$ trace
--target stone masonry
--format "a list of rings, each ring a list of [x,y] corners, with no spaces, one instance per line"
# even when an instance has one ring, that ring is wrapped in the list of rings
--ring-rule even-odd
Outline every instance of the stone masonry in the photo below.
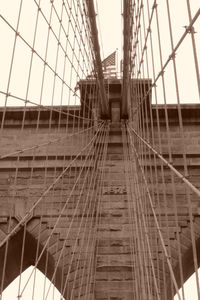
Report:
[[[8,108],[6,114],[5,125],[0,137],[0,155],[13,152],[12,156],[0,160],[0,239],[2,240],[7,234],[9,217],[11,218],[10,227],[14,227],[63,168],[63,164],[69,163],[87,143],[93,133],[88,132],[55,145],[49,145],[40,149],[31,150],[24,153],[18,158],[14,151],[64,136],[66,129],[66,118],[60,119],[58,114],[53,113],[51,117],[51,128],[49,128],[50,111],[42,110],[40,114],[40,126],[36,128],[38,109],[30,107],[27,111],[23,132],[20,126],[23,112],[21,108]],[[130,243],[131,233],[128,214],[127,189],[124,175],[125,171],[123,152],[121,125],[120,119],[114,114],[111,119],[107,154],[106,158],[105,173],[100,210],[101,214],[101,220],[97,233],[97,241],[95,247],[91,249],[91,253],[95,253],[97,260],[94,286],[95,300],[129,300],[134,299],[133,281]],[[64,196],[68,195],[76,176],[72,165],[70,176],[64,176],[62,184],[58,184],[49,194],[45,201],[35,209],[27,224],[27,243],[25,247],[25,259],[23,271],[34,262],[38,238],[40,248],[46,240],[58,213],[58,207],[64,206]],[[180,284],[178,268],[177,245],[177,234],[180,236],[184,278],[185,280],[190,276],[193,269],[189,216],[187,206],[185,185],[176,178],[176,192],[178,207],[178,216],[179,232],[177,233],[174,217],[174,210],[172,200],[172,190],[169,171],[166,167],[165,172],[167,203],[167,214],[170,226],[170,244],[166,243],[166,247],[170,250],[172,263],[178,283]],[[182,114],[183,118],[187,163],[189,171],[189,180],[200,189],[200,120],[200,105],[182,105]],[[75,190],[68,214],[68,221],[61,218],[59,225],[55,232],[47,253],[45,252],[38,266],[40,270],[44,272],[46,255],[50,256],[46,275],[50,277],[53,272],[56,258],[66,238],[65,262],[67,271],[70,265],[69,254],[76,245],[74,238],[76,231],[76,220],[73,224],[73,230],[70,236],[65,236],[69,221],[74,212],[75,206],[80,190]],[[172,146],[173,164],[179,171],[183,172],[183,159],[177,115],[177,105],[167,105]],[[5,278],[5,288],[19,273],[20,256],[23,228],[16,233],[9,245],[7,272]],[[191,193],[193,218],[198,258],[200,264],[200,208],[199,201],[195,195]],[[158,108],[160,118],[161,138],[163,154],[168,159],[168,151],[166,141],[166,131],[164,119],[164,108],[161,104]],[[157,214],[161,215],[161,220],[163,236],[167,235],[161,179],[159,179],[159,195],[160,206],[156,210]],[[110,105],[112,114],[112,106],[117,111],[120,98],[120,82],[113,82],[112,100]],[[81,181],[92,172],[95,153],[94,148],[82,174]],[[76,168],[83,166],[87,153],[83,152],[76,162]],[[160,256],[158,262],[155,254],[156,275],[160,274],[159,267],[164,259],[160,251]],[[55,280],[55,286],[61,289],[61,276],[58,270]],[[77,288],[73,283],[73,268],[70,273],[71,279],[67,289]],[[152,115],[155,120],[156,114],[155,106],[151,105]],[[4,249],[0,249],[0,258],[3,262]],[[163,282],[159,283],[162,295],[167,292],[162,290]],[[77,106],[75,114],[79,114],[81,108]],[[82,121],[81,127],[86,126],[86,121]],[[81,213],[81,209],[76,215],[78,219]],[[86,250],[83,246],[82,253],[83,257]],[[71,123],[71,128],[79,124]],[[84,207],[84,197],[82,197],[82,207]],[[88,295],[88,299],[93,300],[92,295]],[[77,245],[77,250],[74,255],[79,255]],[[160,170],[158,160],[158,175]],[[153,251],[159,251],[155,246]],[[170,274],[166,270],[166,277]],[[68,124],[73,121],[69,119]],[[67,293],[64,294],[67,300]],[[157,145],[158,140],[154,140]],[[80,275],[82,270],[80,266]]]

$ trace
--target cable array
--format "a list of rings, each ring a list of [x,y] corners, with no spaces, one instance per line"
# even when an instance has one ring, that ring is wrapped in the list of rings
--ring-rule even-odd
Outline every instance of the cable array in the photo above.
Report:
[[[128,102],[129,119],[124,130],[124,135],[128,140],[125,144],[127,155],[125,160],[129,161],[133,166],[133,170],[127,170],[129,178],[133,178],[136,186],[130,193],[138,206],[134,209],[141,219],[137,221],[137,226],[141,231],[140,236],[146,237],[143,248],[149,262],[143,266],[142,275],[145,285],[143,289],[149,299],[172,299],[176,293],[178,299],[185,299],[184,282],[192,273],[196,273],[196,293],[199,299],[200,295],[198,272],[199,261],[198,256],[198,231],[199,217],[195,210],[197,209],[200,195],[198,185],[194,180],[194,174],[198,168],[198,162],[191,163],[191,159],[197,159],[198,155],[195,146],[190,145],[189,139],[196,136],[193,125],[190,123],[193,113],[192,107],[183,103],[187,100],[184,94],[190,92],[194,102],[194,94],[199,95],[199,64],[197,51],[198,32],[195,36],[195,26],[199,21],[199,7],[195,7],[188,1],[180,5],[187,12],[186,26],[178,39],[176,26],[179,22],[174,19],[174,9],[169,0],[163,2],[159,1],[131,1],[130,5],[133,12],[129,29],[132,33],[129,38],[131,46],[127,54],[131,62],[129,74],[130,98]],[[186,81],[181,74],[185,66],[179,62],[183,59],[181,52],[185,50],[188,46],[187,63],[194,66],[188,74],[197,85],[193,87],[188,76]],[[189,267],[185,258],[190,256],[191,266]],[[142,243],[136,246],[137,251],[142,248]],[[144,295],[135,298],[144,300]],[[152,290],[145,290],[150,286]],[[137,285],[143,284],[141,280]],[[138,191],[138,196],[134,195]],[[141,260],[144,264],[143,256]]]
[[[100,94],[98,77],[96,73],[96,67],[91,28],[86,1],[32,1],[28,3],[22,0],[13,4],[15,12],[14,17],[10,8],[10,0],[1,7],[0,23],[5,33],[1,55],[3,80],[0,90],[0,112],[1,124],[0,137],[2,146],[0,152],[1,184],[2,188],[1,199],[1,208],[5,207],[5,213],[1,218],[1,230],[0,253],[2,264],[0,271],[0,299],[3,299],[3,291],[18,274],[18,286],[15,296],[22,300],[32,281],[32,290],[30,298],[36,298],[37,269],[41,270],[46,278],[41,289],[43,299],[55,298],[55,287],[59,290],[61,299],[88,299],[94,295],[94,282],[96,258],[95,252],[103,176],[109,129],[108,123],[100,119],[98,115]],[[22,280],[22,274],[30,265],[34,266],[28,277]],[[13,269],[13,248],[15,248],[16,268]],[[6,178],[7,186],[4,180],[7,167],[10,171]],[[94,79],[86,79],[91,73],[95,74]],[[19,245],[13,246],[17,238]],[[8,275],[10,267],[14,271]],[[15,143],[11,142],[15,135]],[[52,284],[47,283],[47,277]],[[9,191],[4,193],[8,186]]]
[[[1,5],[0,24],[3,33],[0,59],[2,76],[0,90],[0,211],[0,299],[4,300],[3,291],[18,275],[18,285],[14,295],[22,300],[32,281],[31,299],[36,299],[37,268],[46,276],[41,289],[42,300],[57,299],[55,288],[59,290],[61,300],[126,299],[173,299],[175,294],[179,300],[186,300],[184,283],[193,272],[196,277],[196,294],[200,300],[199,277],[198,273],[200,244],[199,189],[199,135],[198,106],[186,104],[188,93],[194,101],[200,97],[199,52],[199,33],[195,31],[200,20],[200,7],[188,0],[181,4],[186,18],[180,32],[180,25],[174,16],[175,7],[170,0],[136,0],[123,1],[124,37],[123,79],[112,78],[104,81],[100,52],[94,4],[92,0],[30,1],[21,0],[12,2],[6,1]],[[31,265],[32,269],[24,281],[22,274]],[[188,48],[187,61],[183,56]]]

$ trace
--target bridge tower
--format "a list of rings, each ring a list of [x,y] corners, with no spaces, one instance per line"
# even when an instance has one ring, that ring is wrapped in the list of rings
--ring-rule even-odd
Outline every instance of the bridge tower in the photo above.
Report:
[[[200,7],[187,0],[185,4],[186,26],[180,25],[170,1],[140,1],[124,0],[122,5],[123,29],[123,69],[120,76],[116,73],[114,77],[105,75],[106,63],[102,61],[97,22],[97,4],[93,0],[73,1],[13,1],[11,10],[9,0],[1,4],[0,25],[3,33],[0,54],[0,71],[3,75],[0,84],[0,299],[4,300],[4,291],[15,278],[19,276],[15,297],[23,299],[32,278],[33,282],[29,298],[35,300],[37,269],[44,274],[45,280],[41,288],[42,299],[91,300],[172,300],[176,293],[178,300],[187,300],[183,283],[194,273],[196,282],[195,291],[200,300],[200,287],[198,270],[200,263],[200,192],[199,188],[200,170],[200,145],[199,128],[200,104],[185,104],[183,100],[186,93],[193,100],[200,97],[199,47],[197,42],[199,35],[194,28],[199,21]],[[32,265],[31,273],[23,283],[22,274]],[[51,286],[58,288],[60,297],[51,292]],[[175,28],[183,28],[179,38]],[[188,51],[185,57],[185,47]]]

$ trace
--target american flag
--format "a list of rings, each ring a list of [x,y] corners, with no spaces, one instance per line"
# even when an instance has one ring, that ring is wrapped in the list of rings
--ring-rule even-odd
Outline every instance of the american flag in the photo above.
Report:
[[[116,59],[116,51],[115,51],[106,58],[102,61],[103,71],[105,79],[106,78],[113,77],[117,77]]]
[[[116,51],[115,51],[106,58],[102,61],[102,64],[105,69],[107,66],[116,65]]]
[[[102,61],[102,65],[103,69],[104,78],[117,77],[117,73],[116,58],[116,51],[115,51],[106,58]],[[95,73],[93,69],[91,73],[91,74],[87,76],[87,79],[94,79],[95,77]]]

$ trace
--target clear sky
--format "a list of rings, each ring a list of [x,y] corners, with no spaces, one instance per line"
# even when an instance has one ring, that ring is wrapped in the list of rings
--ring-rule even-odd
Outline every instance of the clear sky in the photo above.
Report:
[[[47,294],[48,290],[50,286],[50,289],[48,295],[48,300],[56,300],[60,299],[60,294],[59,292],[43,274],[37,269],[36,268],[36,272],[34,271],[32,276],[21,298],[19,298],[21,300],[28,300],[32,299],[34,292],[34,299],[37,300],[41,300],[46,299],[42,296]],[[18,276],[4,291],[2,300],[11,300],[18,299],[19,277]],[[22,274],[21,278],[20,291],[21,291],[26,283],[27,279],[30,275],[33,270],[32,266],[25,270]],[[34,284],[34,280],[35,278],[35,282]]]
[[[123,28],[122,11],[122,7],[121,0],[103,0],[99,1],[95,0],[95,4],[97,13],[97,23],[99,31],[99,39],[101,47],[101,55],[102,59],[106,58],[106,57],[117,49],[118,49],[118,55],[119,61],[122,57],[122,47],[123,37],[122,32]]]
[[[184,286],[184,290],[185,300],[198,300],[198,298],[196,286],[196,281],[195,274],[194,274],[185,282]],[[176,297],[175,295],[174,300],[179,300],[177,295]],[[182,296],[182,293],[181,288],[179,291],[181,296]],[[200,277],[200,268],[198,272],[199,274]]]
[[[123,55],[123,47],[122,4],[122,0],[94,0],[97,13],[97,22],[99,30],[99,38],[101,46],[101,54],[103,60],[106,57],[118,48],[118,64]],[[36,103],[40,103],[42,76],[43,72],[43,63],[35,54],[31,74],[31,78],[28,93],[26,89],[31,55],[30,49],[18,38],[17,42],[14,63],[10,82],[9,91],[12,94],[24,98],[27,93],[29,99]],[[199,98],[196,81],[191,39],[189,34],[183,44],[176,53],[176,58],[180,97],[181,102],[199,102]],[[72,103],[78,104],[78,98],[74,97],[72,92],[70,93],[66,86],[61,97],[61,81],[57,80],[54,91],[53,86],[54,77],[49,68],[46,68],[44,85],[41,101],[43,105],[56,105]],[[6,91],[7,87],[13,42],[14,38],[13,32],[5,22],[0,21],[1,42],[0,57],[0,91]],[[182,0],[176,0],[176,5],[174,5],[174,0],[169,0],[170,6],[174,40],[174,46],[178,42],[188,24],[188,19],[186,1]],[[35,19],[37,10],[34,1],[23,1],[19,31],[23,38],[31,44],[33,39]],[[166,1],[158,0],[158,14],[160,26],[162,54],[163,54],[163,64],[167,60],[171,51],[167,14],[166,13]],[[12,26],[16,26],[20,0],[0,0],[0,11],[6,18]],[[168,103],[177,103],[176,91],[174,81],[172,63],[165,70],[166,97]],[[35,48],[43,58],[47,33],[47,27],[40,17],[38,25]],[[154,48],[155,66],[156,76],[161,69],[159,58],[157,35],[154,17],[152,25],[152,35]],[[51,34],[47,56],[47,62],[51,67],[55,67],[55,60],[56,54],[57,42]],[[198,59],[200,60],[200,33],[198,29],[200,26],[199,18],[195,24],[195,35]],[[77,81],[77,74],[72,69],[72,77],[65,76],[65,83],[74,89]],[[60,50],[58,59],[57,72],[62,78],[63,68],[63,57]],[[158,99],[159,103],[163,103],[163,93],[161,79],[157,83]],[[42,0],[41,5],[42,9],[47,19],[49,18],[49,7],[47,0]],[[191,0],[192,15],[193,17],[199,6],[199,1]],[[24,105],[23,101],[10,98],[7,105]],[[149,77],[153,79],[150,50],[150,45],[148,44],[149,69],[150,71]],[[5,99],[4,95],[0,94],[0,105],[4,105]],[[58,24],[54,23],[55,30],[58,32]],[[61,34],[61,43],[65,44],[64,38]],[[70,63],[68,60],[66,68],[70,69]],[[154,0],[149,0],[150,8]],[[145,71],[144,77],[147,77],[147,72]],[[59,0],[54,3],[61,3]],[[80,77],[84,76],[80,74],[80,68],[79,73]],[[74,60],[73,64],[77,67]],[[148,23],[146,19],[146,28]],[[137,77],[137,73],[133,76]]]
[[[103,46],[103,58],[107,56],[117,48],[119,53],[119,60],[123,57],[123,37],[122,33],[123,29],[122,18],[122,0],[104,0],[96,1],[98,8],[98,17],[101,27],[100,33]],[[191,35],[188,35],[176,54],[176,59],[178,79],[180,97],[181,103],[190,103],[195,102],[200,103],[196,80],[193,53],[191,39]],[[183,34],[188,23],[188,18],[187,5],[186,1],[180,0],[169,0],[172,26],[173,30],[174,46],[176,45]],[[162,54],[163,58],[163,65],[166,61],[172,51],[171,48],[168,21],[166,10],[166,1],[161,0],[156,2],[158,3],[158,15],[160,30]],[[175,84],[173,73],[172,63],[165,70],[166,99],[168,103],[177,103],[177,98]],[[161,68],[159,57],[158,41],[155,16],[152,23],[152,35],[154,50],[155,70],[156,76],[157,76]],[[197,54],[200,62],[200,20],[198,19],[194,26],[197,51]],[[157,81],[158,102],[163,104],[163,92],[161,79]],[[190,2],[193,17],[199,7],[199,1],[193,0]],[[150,44],[148,42],[148,55],[149,59],[150,78],[153,79],[151,60]],[[153,0],[149,0],[149,6],[152,8]],[[146,29],[148,25],[146,13]],[[154,93],[153,95],[153,101],[155,102]],[[145,77],[147,78],[147,73],[145,73]]]

